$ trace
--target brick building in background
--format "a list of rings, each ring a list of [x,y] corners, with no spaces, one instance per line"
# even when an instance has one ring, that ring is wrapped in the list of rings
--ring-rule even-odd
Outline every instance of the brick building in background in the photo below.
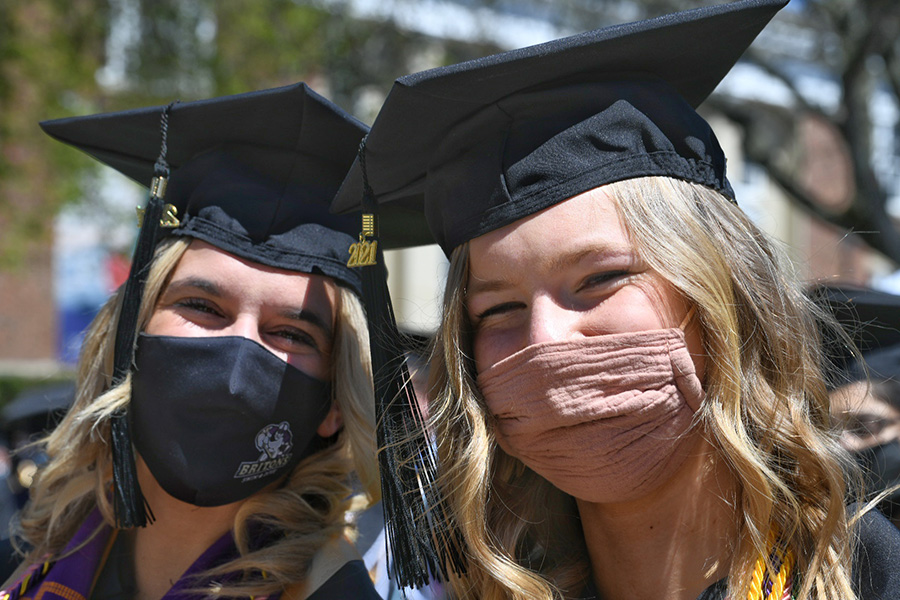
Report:
[[[50,245],[34,246],[17,267],[0,271],[0,375],[15,375],[28,377],[54,374],[59,370],[56,350],[57,316],[53,282],[53,253]]]
[[[99,309],[117,287],[127,278],[131,248],[137,230],[133,207],[141,203],[145,193],[141,187],[110,171],[105,175],[85,177],[83,202],[64,207],[59,214],[50,216],[48,242],[32,242],[12,268],[0,268],[0,376],[31,380],[54,379],[72,375],[84,332]]]

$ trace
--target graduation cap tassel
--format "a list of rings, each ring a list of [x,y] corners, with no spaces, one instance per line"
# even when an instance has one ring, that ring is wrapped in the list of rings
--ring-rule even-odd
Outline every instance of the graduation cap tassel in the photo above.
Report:
[[[133,359],[137,322],[143,290],[157,235],[158,223],[162,215],[162,200],[151,196],[143,216],[143,221],[124,294],[115,341],[115,352],[113,381],[115,386],[124,381],[130,371]],[[127,409],[121,409],[112,416],[111,424],[114,494],[114,511],[117,527],[126,528],[147,525],[148,512],[138,480],[131,436],[130,414]]]
[[[147,206],[143,211],[139,210],[141,225],[128,279],[125,284],[121,309],[115,337],[113,385],[120,385],[130,372],[134,357],[134,348],[139,315],[144,287],[152,260],[165,210],[163,202],[169,171],[166,159],[167,147],[168,117],[174,103],[167,106],[161,117],[161,132],[162,138],[160,154],[154,168],[154,177]],[[111,418],[111,445],[112,449],[114,494],[113,505],[117,528],[142,527],[153,521],[152,511],[143,496],[138,479],[131,433],[130,412],[126,409],[120,409]]]
[[[409,376],[401,335],[397,328],[387,285],[383,256],[378,248],[377,225],[377,204],[365,173],[365,137],[360,145],[359,155],[364,184],[363,227],[359,242],[351,247],[351,258],[347,266],[362,266],[363,298],[367,310],[375,391],[378,453],[388,552],[394,576],[401,587],[422,587],[433,577],[446,580],[451,572],[458,574],[464,572],[466,567],[461,536],[451,525],[436,485],[437,459],[425,427],[425,421]]]

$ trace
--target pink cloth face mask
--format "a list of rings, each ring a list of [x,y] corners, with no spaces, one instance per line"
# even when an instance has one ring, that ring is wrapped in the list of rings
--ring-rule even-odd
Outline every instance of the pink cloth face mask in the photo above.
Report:
[[[704,395],[681,328],[596,336],[531,345],[497,363],[478,375],[478,385],[497,424],[496,439],[503,449],[568,494],[590,502],[604,503],[634,500],[654,490],[678,469],[691,451],[695,437],[688,433],[694,413],[699,407]]]

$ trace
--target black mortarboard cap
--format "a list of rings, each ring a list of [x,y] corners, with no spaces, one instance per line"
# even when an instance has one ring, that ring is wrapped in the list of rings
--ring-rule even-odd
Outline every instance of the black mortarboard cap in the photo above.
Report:
[[[398,78],[366,139],[366,176],[381,215],[419,210],[425,214],[432,236],[448,254],[459,244],[605,183],[648,175],[666,175],[704,184],[733,199],[733,192],[725,177],[725,157],[710,127],[694,110],[712,91],[786,0],[743,0],[594,31],[480,59]],[[363,174],[358,162],[351,170],[334,203],[335,212],[358,209],[363,192]]]
[[[139,309],[144,285],[156,243],[163,234],[197,238],[244,259],[282,269],[328,276],[362,295],[360,273],[347,266],[348,251],[359,228],[358,219],[330,214],[329,205],[368,127],[302,83],[291,86],[205,100],[43,122],[41,126],[50,136],[76,147],[144,185],[152,186],[124,293],[116,333],[113,384],[121,383],[131,370]],[[128,412],[122,409],[111,421],[115,515],[119,527],[144,526],[152,514],[144,501],[136,475]]]
[[[359,292],[359,274],[346,267],[348,246],[359,232],[359,219],[329,214],[328,207],[368,127],[302,83],[286,87],[172,105],[168,119],[167,159],[171,173],[164,201],[176,207],[180,226],[161,232],[198,238],[243,258],[277,268],[328,275]],[[50,136],[77,147],[143,185],[149,187],[160,152],[160,119],[164,106],[47,121],[40,124]]]

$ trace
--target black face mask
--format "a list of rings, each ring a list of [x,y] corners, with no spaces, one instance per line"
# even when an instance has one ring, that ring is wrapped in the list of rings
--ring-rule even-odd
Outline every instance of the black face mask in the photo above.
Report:
[[[331,385],[307,375],[283,361],[257,343],[244,337],[208,337],[200,338],[140,335],[138,340],[132,384],[131,406],[135,446],[160,485],[171,496],[197,506],[217,506],[245,499],[290,471],[302,459],[326,446],[328,441],[317,435],[316,431],[331,407]]]
[[[893,440],[883,444],[862,449],[854,453],[857,462],[864,469],[867,494],[873,494],[900,483],[900,440]],[[887,516],[900,518],[900,489],[887,497],[882,503],[880,507]]]

